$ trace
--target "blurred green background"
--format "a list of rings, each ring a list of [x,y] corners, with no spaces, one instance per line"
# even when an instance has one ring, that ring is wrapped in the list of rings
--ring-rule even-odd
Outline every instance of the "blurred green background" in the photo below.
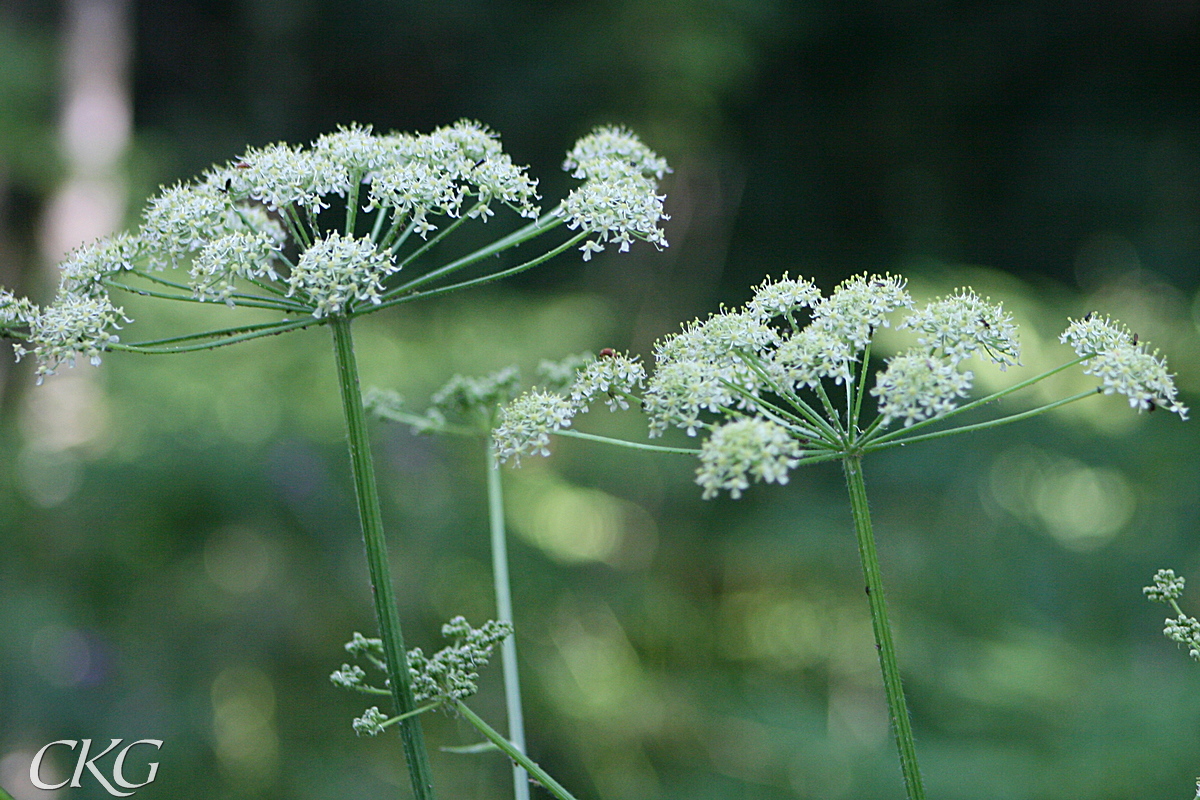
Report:
[[[788,269],[829,288],[859,270],[904,272],[919,297],[966,283],[1005,302],[1021,321],[1027,373],[1067,357],[1056,338],[1068,314],[1109,311],[1167,353],[1186,401],[1195,407],[1200,380],[1200,3],[1195,1],[927,3],[740,0],[460,1],[8,0],[0,6],[0,284],[47,299],[55,256],[106,220],[134,222],[146,195],[256,144],[305,141],[350,121],[421,132],[464,116],[491,124],[554,200],[572,184],[558,167],[569,144],[597,123],[626,123],[669,160],[667,251],[561,258],[502,287],[372,317],[357,327],[364,382],[402,392],[416,410],[454,372],[472,374],[608,346],[644,353],[682,321],[749,298],[749,285]],[[28,362],[0,370],[0,783],[23,800],[53,796],[20,786],[33,751],[53,739],[162,738],[160,775],[138,798],[381,798],[408,795],[397,736],[358,741],[349,726],[364,704],[328,683],[350,632],[374,628],[326,331],[319,330],[168,360],[117,354],[34,387]],[[701,501],[688,460],[605,449],[570,439],[520,470],[504,470],[531,754],[582,799],[901,798],[842,479],[835,467],[810,468],[738,500]],[[1173,567],[1200,585],[1197,423],[1133,413],[1119,400],[1099,398],[1019,426],[881,455],[867,463],[876,527],[929,796],[946,800],[1185,798],[1200,767],[1200,668],[1159,635],[1164,612],[1140,595],[1156,568]],[[440,622],[460,612],[477,624],[492,614],[482,444],[422,437],[379,423],[376,445],[408,644],[436,649]],[[501,757],[433,753],[443,798],[509,797],[509,775]],[[433,746],[475,742],[463,724],[440,715],[425,722]],[[636,416],[592,412],[581,427],[640,438]],[[498,668],[486,675],[476,710],[503,725]],[[106,798],[94,784],[59,797]],[[129,309],[152,326],[161,306]]]

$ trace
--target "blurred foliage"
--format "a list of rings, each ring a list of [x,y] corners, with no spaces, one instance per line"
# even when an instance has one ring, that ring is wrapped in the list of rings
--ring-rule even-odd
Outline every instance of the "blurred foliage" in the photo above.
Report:
[[[555,198],[562,150],[596,121],[629,123],[677,167],[668,191],[670,250],[581,263],[567,256],[498,290],[373,317],[356,328],[365,382],[401,392],[416,409],[453,373],[473,374],[608,345],[643,352],[685,318],[744,300],[764,272],[814,275],[825,289],[858,269],[903,270],[920,296],[967,284],[1006,303],[1022,325],[1026,375],[1065,356],[1056,339],[1067,314],[1109,311],[1165,351],[1190,406],[1200,385],[1200,155],[1196,4],[935,4],[614,0],[598,3],[187,0],[134,5],[137,139],[129,180],[147,191],[269,140],[303,141],[347,121],[423,131],[465,115],[493,125]],[[320,330],[171,359],[115,355],[31,389],[27,364],[12,370],[0,443],[0,781],[7,787],[37,747],[58,738],[163,738],[163,768],[138,797],[387,798],[406,792],[397,739],[356,740],[348,725],[363,704],[327,683],[351,631],[374,629],[326,332]],[[833,466],[798,472],[787,487],[756,488],[739,501],[700,501],[689,460],[624,452],[564,439],[550,459],[505,472],[532,755],[582,798],[899,798],[900,790],[841,477]],[[1159,635],[1160,614],[1139,592],[1159,566],[1200,575],[1197,429],[1099,398],[1019,426],[882,454],[866,464],[884,570],[930,796],[951,799],[1186,797],[1200,763],[1200,674]],[[482,446],[378,425],[377,451],[408,642],[429,648],[445,618],[462,612],[477,624],[492,613]],[[29,271],[37,217],[56,176],[54,4],[13,0],[0,9],[0,187],[3,191],[6,276]],[[500,757],[432,754],[442,797],[504,797],[509,771]],[[637,415],[595,411],[577,424],[595,431],[640,438]],[[426,721],[434,746],[474,742],[466,726],[443,716]],[[492,722],[503,717],[499,675],[489,672],[476,708]],[[132,308],[133,317],[174,330],[186,316]],[[982,386],[1014,377],[979,369]],[[1182,605],[1200,611],[1194,587]]]

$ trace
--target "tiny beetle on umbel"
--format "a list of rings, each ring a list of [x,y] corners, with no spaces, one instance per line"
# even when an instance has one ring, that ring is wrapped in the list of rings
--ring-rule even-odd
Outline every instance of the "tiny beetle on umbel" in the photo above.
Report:
[[[613,348],[606,347],[599,351],[599,356],[602,358],[613,358],[616,354]]]

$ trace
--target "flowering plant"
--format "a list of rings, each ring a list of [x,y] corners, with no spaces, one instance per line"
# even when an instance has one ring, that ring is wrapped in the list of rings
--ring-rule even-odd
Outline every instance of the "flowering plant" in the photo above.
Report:
[[[655,371],[649,376],[637,357],[608,351],[579,369],[575,381],[563,391],[539,389],[520,395],[502,410],[495,435],[499,460],[519,461],[520,455],[547,454],[552,434],[604,438],[569,430],[578,414],[602,398],[613,411],[637,403],[648,417],[650,437],[660,437],[672,426],[703,440],[698,450],[640,444],[636,447],[698,454],[697,481],[706,499],[725,491],[737,499],[755,483],[787,483],[792,469],[805,464],[840,461],[845,476],[890,716],[909,800],[925,797],[887,612],[861,462],[868,453],[1022,420],[1098,394],[1122,394],[1138,412],[1160,409],[1187,416],[1164,360],[1120,323],[1092,313],[1071,322],[1059,339],[1073,348],[1076,357],[1052,369],[981,398],[967,401],[975,375],[963,365],[972,357],[1003,369],[1020,364],[1020,346],[1013,318],[1003,307],[964,288],[917,308],[900,276],[861,275],[848,279],[825,296],[810,281],[786,277],[762,282],[743,308],[726,309],[661,340],[655,348]],[[1029,409],[984,421],[927,431],[932,426],[994,402],[1077,365],[1097,380],[1097,387]],[[903,310],[896,329],[911,332],[916,344],[888,358],[869,386],[873,338]],[[874,398],[875,414],[870,416],[867,396]]]
[[[61,265],[61,280],[55,300],[44,307],[0,289],[0,336],[15,339],[16,357],[34,356],[38,383],[83,356],[96,366],[107,352],[166,354],[208,349],[314,326],[331,328],[355,486],[380,635],[368,648],[387,675],[385,688],[399,716],[389,722],[377,709],[361,718],[355,728],[368,733],[394,721],[400,730],[415,797],[426,800],[435,796],[418,713],[435,706],[453,708],[494,739],[501,738],[461,702],[470,673],[437,671],[456,657],[406,655],[390,572],[351,331],[353,319],[375,311],[488,283],[527,270],[577,245],[585,261],[614,243],[622,253],[637,239],[665,248],[663,201],[656,184],[670,168],[626,128],[601,127],[579,140],[567,155],[563,167],[582,183],[546,213],[539,208],[536,182],[502,150],[498,135],[478,123],[462,121],[426,134],[375,134],[370,127],[352,126],[320,137],[308,147],[280,143],[253,149],[192,181],[165,188],[147,204],[139,229],[77,248]],[[120,294],[249,310],[272,317],[161,338],[126,341],[123,330],[133,322],[113,299]],[[461,257],[439,264],[434,247],[471,220],[486,223],[504,206],[530,222]],[[462,279],[458,274],[559,229],[559,239],[523,262]],[[507,632],[506,625],[484,625],[486,647],[474,631],[456,619],[446,635],[462,638],[476,664]],[[425,694],[429,680],[441,688],[438,703],[418,709],[415,692]],[[521,753],[510,753],[548,786],[558,786]],[[336,672],[352,684],[357,672]]]

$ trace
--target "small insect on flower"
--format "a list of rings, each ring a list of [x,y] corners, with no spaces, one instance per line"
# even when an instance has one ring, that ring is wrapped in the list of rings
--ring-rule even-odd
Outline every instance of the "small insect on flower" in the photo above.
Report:
[[[613,348],[606,347],[601,349],[598,355],[603,358],[614,358],[616,353]]]

